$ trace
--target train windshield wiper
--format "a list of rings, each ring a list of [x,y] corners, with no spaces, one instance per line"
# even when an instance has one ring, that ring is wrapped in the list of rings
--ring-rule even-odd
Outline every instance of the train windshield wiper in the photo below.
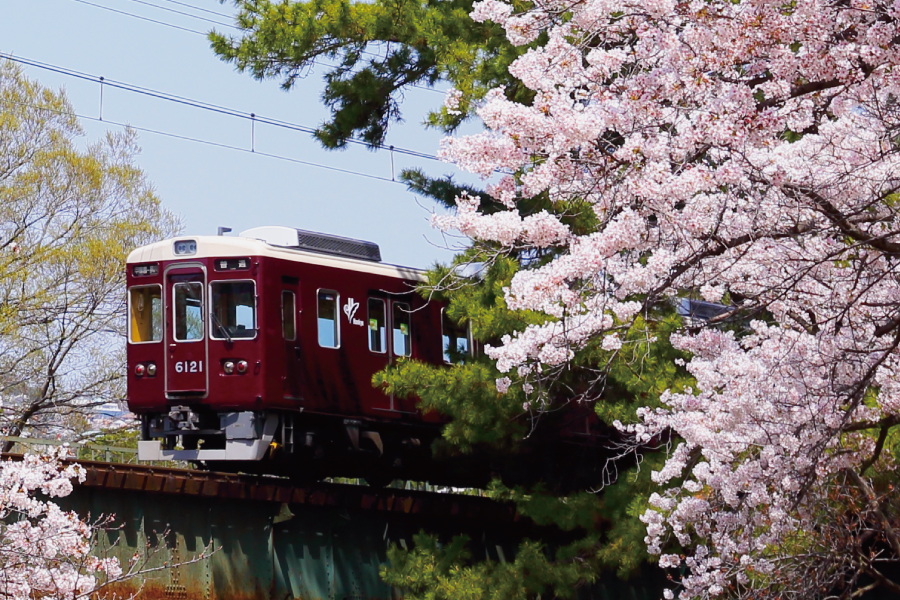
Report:
[[[232,343],[233,341],[227,329],[219,320],[216,315],[214,311],[211,311],[210,314],[212,319],[214,323],[217,327],[224,335],[224,337],[228,343]]]

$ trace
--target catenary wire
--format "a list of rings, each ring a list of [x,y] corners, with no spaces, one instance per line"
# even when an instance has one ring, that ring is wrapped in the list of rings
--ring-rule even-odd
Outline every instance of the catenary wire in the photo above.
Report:
[[[71,112],[57,110],[33,104],[15,101],[10,101],[11,103],[63,115],[70,115],[77,118],[137,131],[234,151],[257,155],[302,165],[366,178],[394,184],[405,185],[403,182],[390,178],[352,170],[294,158],[272,153],[262,152],[236,146],[189,136],[107,120]]]
[[[134,14],[90,2],[86,0],[73,0],[76,2],[123,15],[128,16],[160,25],[165,26],[179,30],[205,36],[206,33],[196,30],[153,19]]]
[[[174,103],[284,129],[310,134],[315,133],[315,128],[311,127],[245,112],[230,108],[127,83],[103,78],[102,85]],[[25,65],[31,66],[68,76],[101,84],[99,77],[64,67],[21,57],[0,53],[0,57]],[[405,148],[393,146],[377,145],[377,149],[429,160],[440,160],[437,156]],[[369,146],[366,142],[351,137],[350,142],[358,145]]]
[[[162,0],[169,3],[182,6],[190,8],[194,10],[210,14],[227,18],[231,18],[232,15],[203,8],[199,7],[183,2],[176,0]]]
[[[200,16],[191,14],[190,13],[162,6],[143,0],[129,0],[132,2],[165,11],[184,16],[218,25],[235,29],[240,29],[237,27],[230,24]]]
[[[152,19],[121,10],[115,9],[84,0],[73,0],[76,2],[110,11],[122,15],[127,16],[191,33],[207,37],[208,33],[162,21]],[[435,89],[432,87],[415,84],[409,84],[410,87],[425,91],[444,95],[443,91]],[[335,66],[313,60],[312,64],[333,68]],[[371,52],[363,51],[363,54],[381,58],[381,55]],[[232,25],[223,24],[223,25],[240,31],[240,28]],[[141,1],[142,4],[154,5]],[[221,13],[215,13],[224,16],[228,16]],[[165,0],[170,1],[174,2],[174,0]]]

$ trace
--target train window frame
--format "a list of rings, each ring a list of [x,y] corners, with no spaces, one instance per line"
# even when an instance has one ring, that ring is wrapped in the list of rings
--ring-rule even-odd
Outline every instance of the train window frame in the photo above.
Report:
[[[177,311],[178,305],[177,300],[178,288],[182,286],[187,286],[198,285],[200,289],[200,319],[206,320],[206,315],[204,309],[205,302],[204,293],[204,286],[202,281],[180,281],[172,283],[172,334],[174,342],[185,343],[191,343],[204,342],[206,339],[206,330],[205,323],[201,323],[199,330],[201,334],[199,338],[182,339],[178,337],[178,318]]]
[[[289,290],[282,290],[281,297],[282,334],[285,341],[296,341],[297,337],[297,303],[296,292]],[[291,309],[290,313],[291,321],[290,320],[292,336],[288,336],[286,326],[289,322],[286,320],[285,303],[285,295],[289,295],[291,299]]]
[[[209,317],[208,321],[209,337],[212,340],[222,340],[227,341],[242,340],[253,340],[257,338],[259,334],[259,329],[258,318],[259,314],[258,307],[259,302],[256,281],[252,279],[243,278],[245,279],[225,279],[210,281],[208,285],[209,303],[208,309]],[[230,333],[226,336],[219,337],[216,334],[220,328],[215,323],[219,318],[214,319],[214,286],[225,284],[235,284],[237,283],[251,283],[253,286],[253,336],[238,336]]]
[[[340,295],[338,291],[326,288],[318,288],[316,291],[316,310],[317,332],[317,342],[319,347],[329,349],[341,349],[341,332],[340,309]],[[334,295],[334,341],[335,345],[331,346],[323,345],[321,337],[322,327],[320,313],[320,294],[329,293]]]
[[[460,325],[452,322],[446,315],[446,307],[442,307],[441,310],[440,324],[441,322],[441,339],[442,359],[445,364],[465,364],[465,360],[461,360],[456,362],[450,360],[449,351],[449,336],[446,335],[444,326],[446,321],[451,323],[454,327],[461,327]],[[471,322],[466,319],[465,326],[465,337],[455,336],[455,339],[466,339],[466,348],[463,352],[459,352],[458,347],[456,352],[462,356],[470,358],[474,356],[473,347],[473,340]],[[444,338],[448,338],[448,344],[445,348]]]
[[[367,321],[366,323],[368,348],[370,352],[377,354],[387,354],[388,350],[387,304],[383,298],[367,298]],[[371,304],[374,302],[380,303],[382,308],[383,321],[381,325],[381,336],[380,338],[382,349],[378,350],[373,349],[372,338],[372,332],[378,330],[372,328],[372,309]]]
[[[128,324],[128,343],[137,345],[146,344],[161,343],[165,337],[165,309],[163,305],[163,290],[161,284],[145,284],[132,286],[128,288],[127,316]],[[132,321],[132,316],[133,312],[132,307],[134,300],[131,292],[154,288],[158,290],[160,326],[160,339],[141,341],[136,341],[133,339],[134,333],[134,329]],[[152,332],[153,325],[152,320],[153,312],[151,303],[151,322],[150,327]]]
[[[399,358],[410,358],[412,355],[412,311],[409,302],[391,302],[391,333],[390,337],[391,343],[391,351],[393,356]],[[395,327],[396,322],[395,315],[398,309],[407,315],[408,323],[408,332],[404,335],[408,340],[407,349],[407,353],[400,354],[396,352],[395,335],[395,331],[400,331],[402,336],[402,328]]]

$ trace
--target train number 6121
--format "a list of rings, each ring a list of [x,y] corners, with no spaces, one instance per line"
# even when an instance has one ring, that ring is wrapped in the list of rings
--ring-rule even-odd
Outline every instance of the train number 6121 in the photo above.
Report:
[[[175,364],[175,369],[176,373],[203,373],[203,361],[177,361]]]

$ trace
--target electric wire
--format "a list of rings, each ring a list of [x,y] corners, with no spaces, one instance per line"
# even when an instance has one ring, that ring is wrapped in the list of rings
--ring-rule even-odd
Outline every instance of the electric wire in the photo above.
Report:
[[[64,67],[31,59],[0,53],[0,57],[11,61],[87,81],[98,83],[102,85],[182,105],[278,128],[310,134],[314,134],[316,130],[312,127],[250,113],[231,108],[119,81],[99,77]],[[437,156],[405,148],[387,145],[377,145],[377,149],[429,160],[440,161]],[[347,140],[353,144],[372,147],[362,140],[351,138]]]
[[[235,29],[240,29],[233,25],[193,14],[175,9],[165,7],[143,0],[129,0],[132,2],[143,5],[152,7],[157,9],[192,18],[218,25]]]
[[[395,179],[323,164],[271,153],[257,151],[232,145],[164,131],[122,123],[76,113],[57,110],[43,106],[10,100],[10,103],[63,115],[70,115],[77,118],[104,124],[161,136],[249,154],[256,155],[302,165],[380,181],[393,184],[406,185],[402,182]]]
[[[194,10],[210,14],[227,18],[231,18],[232,15],[203,8],[199,7],[183,2],[176,0],[162,0],[169,3],[182,6],[190,8]]]
[[[109,11],[115,13],[146,21],[175,29],[200,35],[206,36],[206,33],[196,30],[149,18],[108,7],[84,0],[73,0],[76,2]]]
[[[106,10],[122,15],[127,16],[202,36],[208,38],[208,32],[204,32],[166,22],[153,19],[132,13],[97,4],[86,0],[74,0],[75,2]],[[437,90],[432,87],[415,84],[408,84],[410,87],[434,93],[445,94],[441,90]],[[130,0],[165,10],[171,10],[142,0]],[[312,64],[334,68],[336,66],[313,60]],[[230,24],[216,23],[236,30],[241,31],[241,28]],[[367,51],[361,53],[371,56],[381,58],[380,54]],[[186,15],[191,17],[215,23],[217,22],[193,15]],[[186,6],[190,5],[172,0],[164,0]],[[222,16],[229,16],[222,13],[213,13]]]

